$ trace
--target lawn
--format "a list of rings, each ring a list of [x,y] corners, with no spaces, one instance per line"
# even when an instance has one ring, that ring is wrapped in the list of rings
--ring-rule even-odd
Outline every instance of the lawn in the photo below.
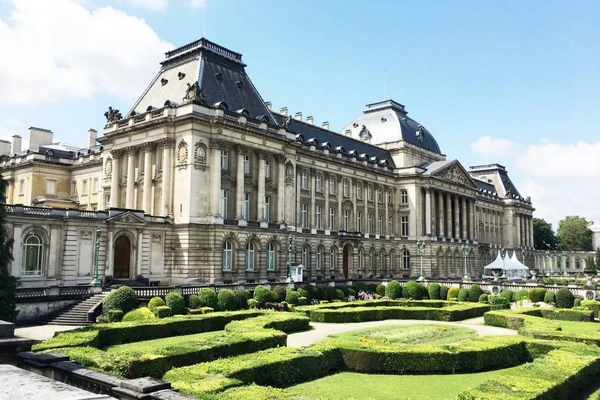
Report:
[[[468,328],[451,326],[418,324],[420,325],[377,327],[348,332],[331,336],[337,338],[355,340],[366,343],[400,346],[420,344],[425,343],[435,345],[455,344],[455,343],[477,337],[476,331]]]
[[[564,321],[552,320],[559,324],[562,328],[563,332],[570,333],[574,333],[594,335],[594,334],[600,337],[600,322],[582,322],[568,321]]]
[[[367,399],[406,400],[453,399],[460,393],[469,388],[475,388],[487,379],[513,372],[517,367],[480,373],[466,374],[436,375],[382,375],[364,374],[345,372],[323,378],[291,387],[285,390],[288,394],[303,395],[309,398],[319,398],[331,400],[338,400],[352,398],[358,400]]]

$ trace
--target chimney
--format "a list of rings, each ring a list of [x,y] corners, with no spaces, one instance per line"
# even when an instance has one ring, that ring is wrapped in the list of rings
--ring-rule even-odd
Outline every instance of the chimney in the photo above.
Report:
[[[326,121],[322,123],[322,128],[329,130],[329,122]]]
[[[266,106],[268,110],[272,110],[272,103],[270,101],[266,101],[268,102],[265,102],[265,106]]]
[[[13,139],[12,144],[12,154],[19,153],[23,150],[21,149],[22,145],[22,140],[21,136],[17,135],[15,135],[11,138]]]
[[[306,119],[306,123],[310,124],[312,125],[314,121],[314,120],[312,116],[308,116]]]
[[[88,132],[88,147],[90,148],[95,146],[96,145],[97,131],[93,129],[89,129]]]
[[[6,156],[11,154],[11,145],[10,141],[4,140],[0,140],[0,155]]]
[[[29,127],[29,148],[35,148],[41,146],[52,144],[53,140],[53,132],[50,130],[34,127]]]
[[[302,118],[302,112],[297,112],[294,117],[296,120],[300,120],[301,122]]]
[[[287,116],[288,115],[288,111],[287,107],[284,107],[280,109],[280,114],[284,116]]]

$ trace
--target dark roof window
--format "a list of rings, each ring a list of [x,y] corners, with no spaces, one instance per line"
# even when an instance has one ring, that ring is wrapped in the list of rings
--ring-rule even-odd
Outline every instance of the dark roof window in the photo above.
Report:
[[[220,101],[213,104],[213,107],[225,110],[228,110],[229,108],[226,102],[222,101]]]
[[[246,117],[248,117],[250,116],[250,112],[246,109],[245,108],[241,108],[236,111],[237,113],[242,115]]]

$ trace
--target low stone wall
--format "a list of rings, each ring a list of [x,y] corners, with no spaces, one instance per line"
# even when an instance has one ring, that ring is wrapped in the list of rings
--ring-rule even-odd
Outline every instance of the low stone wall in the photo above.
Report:
[[[22,325],[40,323],[40,320],[71,305],[78,303],[83,300],[59,300],[45,301],[21,303],[17,303],[17,309],[19,312],[15,323]]]

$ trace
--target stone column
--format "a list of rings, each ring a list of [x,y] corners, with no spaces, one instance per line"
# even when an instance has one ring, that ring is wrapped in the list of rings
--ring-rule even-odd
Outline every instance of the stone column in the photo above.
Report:
[[[379,199],[380,201],[379,194],[379,190],[381,189],[383,195],[383,191],[377,184],[375,187],[375,212],[374,221],[373,221],[375,229],[374,228],[375,234],[379,234],[383,233],[379,231],[379,223],[378,225],[379,217]]]
[[[446,193],[446,237],[448,238],[452,238],[452,202],[451,195],[450,193]]]
[[[162,192],[162,197],[161,214],[166,216],[171,214],[171,198],[172,176],[173,167],[172,162],[172,150],[175,145],[175,138],[164,138],[161,143],[163,147],[163,163],[162,167],[163,171]],[[219,161],[218,166],[219,189],[216,197],[220,197],[220,150],[217,157]],[[217,215],[218,213],[218,202],[217,200]]]
[[[301,183],[302,167],[297,166],[296,171],[296,228],[302,228],[301,211],[301,204],[302,206],[301,195],[302,191],[301,187]]]
[[[470,199],[469,202],[469,239],[472,240],[476,240],[475,237],[475,199]]]
[[[534,217],[531,217],[530,220],[530,247],[534,248],[534,235],[532,219]]]
[[[462,197],[461,199],[462,211],[461,217],[462,221],[461,225],[462,227],[462,240],[467,239],[467,213],[466,202],[466,198]]]
[[[284,223],[285,215],[285,155],[275,155],[275,158],[278,164],[278,190],[277,219],[277,223]]]
[[[384,233],[389,236],[393,234],[392,233],[388,228],[389,228],[389,210],[388,193],[389,189],[386,189],[386,190],[384,194],[384,204],[385,208],[384,215],[384,219],[385,219],[383,224],[384,228]]]
[[[516,232],[517,236],[516,241],[516,246],[520,246],[521,240],[521,232],[520,215],[518,214],[515,215],[516,227]]]
[[[216,140],[212,139],[209,143],[211,151],[210,170],[210,215],[213,217],[220,217],[220,212],[221,180],[221,151],[224,147],[224,142],[221,140]],[[166,194],[164,172],[166,167],[163,163],[163,204],[162,208],[164,213],[166,208],[165,201]]]
[[[444,197],[442,192],[438,190],[437,194],[438,202],[438,223],[439,227],[438,234],[439,237],[444,237],[445,235],[444,213],[443,198]]]
[[[431,215],[431,189],[427,188],[425,188],[425,230],[426,236],[431,236],[432,232]]]
[[[341,230],[342,218],[342,207],[344,198],[343,189],[343,177],[339,174],[337,184],[338,182],[337,201],[338,199],[337,221],[337,231]]]
[[[257,220],[263,222],[265,221],[264,210],[265,212],[265,185],[266,175],[265,166],[265,162],[268,158],[268,153],[264,151],[260,151],[258,159],[258,194],[257,205],[258,203],[257,212]]]
[[[106,263],[105,276],[113,276],[114,272],[114,234],[112,230],[108,230],[107,241],[107,252],[106,250],[107,258]]]
[[[364,213],[362,223],[363,227],[362,232],[371,234],[368,231],[368,196],[367,191],[368,193],[367,183],[363,181],[363,193]]]
[[[15,182],[14,178],[9,178],[5,180],[8,182],[7,183],[6,196],[5,203],[8,204],[14,204],[13,198],[14,194],[14,186]]]
[[[142,146],[144,157],[144,169],[143,192],[143,208],[145,213],[150,214],[154,214],[154,210],[152,210],[152,156],[154,145],[152,142],[145,142]]]
[[[310,169],[311,185],[310,192],[311,198],[310,215],[308,216],[310,220],[310,225],[311,229],[317,229],[316,214],[316,169],[312,168]],[[321,220],[324,218],[321,216]]]
[[[237,152],[236,184],[236,220],[243,220],[244,218],[243,207],[244,209],[244,186],[245,182],[244,165],[244,156],[247,155],[247,147],[239,144],[236,148]]]
[[[135,179],[135,163],[136,151],[135,147],[130,146],[126,148],[126,152],[128,156],[127,169],[127,174],[126,197],[126,209],[135,209],[134,199]]]
[[[460,230],[459,213],[460,215],[459,208],[459,202],[458,195],[454,195],[454,214],[455,212],[454,219],[454,235],[455,239],[459,239],[460,237]]]
[[[331,228],[329,225],[329,219],[328,215],[329,211],[329,189],[330,191],[329,182],[330,176],[328,172],[325,172],[323,177],[324,193],[324,203],[325,201],[324,209],[321,216],[324,226],[325,230],[330,230]]]
[[[13,258],[11,271],[11,275],[15,277],[21,277],[22,255],[22,248],[23,250],[22,241],[22,229],[23,229],[21,224],[15,223],[13,227],[13,236],[14,240],[13,245]]]
[[[110,151],[112,159],[111,183],[110,194],[110,208],[119,208],[119,203],[120,185],[119,187],[120,179],[120,159],[119,159],[122,154],[122,150],[112,150]]]
[[[357,180],[353,178],[351,182],[350,190],[353,208],[352,211],[351,221],[349,221],[348,231],[354,231],[356,228],[357,205],[357,199],[356,192],[357,184]]]

